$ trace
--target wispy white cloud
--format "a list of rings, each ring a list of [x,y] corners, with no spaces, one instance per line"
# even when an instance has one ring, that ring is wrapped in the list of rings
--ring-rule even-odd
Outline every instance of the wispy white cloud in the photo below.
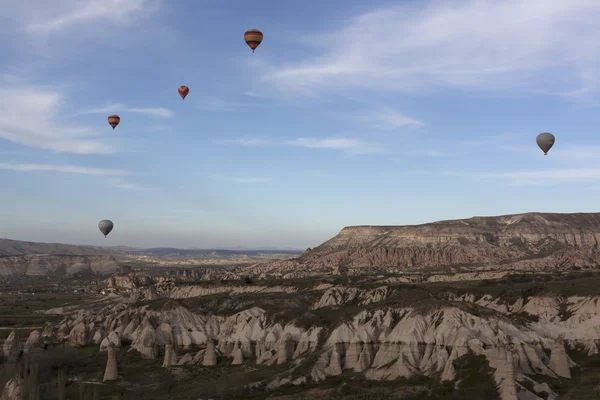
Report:
[[[116,148],[105,138],[101,138],[96,130],[82,125],[70,123],[62,111],[63,107],[67,100],[63,93],[53,89],[22,85],[17,87],[0,87],[0,137],[19,144],[61,152],[84,154],[99,154],[116,152]]]
[[[303,94],[336,90],[367,89],[412,92],[448,87],[475,90],[544,90],[572,95],[599,90],[600,44],[596,39],[600,34],[600,25],[597,20],[600,4],[597,0],[578,0],[563,2],[508,0],[502,2],[491,0],[469,0],[458,2],[432,0],[398,4],[376,10],[343,22],[337,30],[311,36],[305,43],[317,43],[314,50],[319,54],[312,59],[278,65],[256,65],[263,73],[260,85],[271,84],[281,92]],[[352,45],[348,47],[348,38],[352,38]]]
[[[600,146],[588,145],[589,146],[579,145],[560,146],[560,144],[552,148],[548,154],[548,157],[561,160],[570,161],[585,161],[596,160],[600,159]]]
[[[140,107],[129,108],[123,104],[113,104],[103,107],[99,107],[80,111],[75,115],[98,114],[126,113],[129,112],[143,114],[155,117],[167,118],[171,118],[174,114],[172,111],[166,108],[138,108]]]
[[[217,180],[228,181],[238,183],[246,184],[261,183],[266,183],[274,181],[271,177],[229,177],[219,174],[214,174],[209,176],[209,178]]]
[[[420,157],[450,157],[463,156],[469,153],[463,152],[452,152],[448,151],[428,150],[413,150],[402,153],[403,156]]]
[[[272,140],[261,138],[253,138],[241,137],[243,138],[230,139],[226,140],[216,141],[216,143],[233,144],[244,146],[259,146],[277,144],[277,142]]]
[[[554,169],[525,171],[503,172],[495,173],[483,172],[473,173],[473,177],[496,179],[510,183],[528,185],[548,185],[564,183],[570,183],[596,181],[600,181],[600,168],[571,168],[569,169]]]
[[[38,164],[16,163],[0,163],[0,169],[6,169],[15,171],[28,172],[53,171],[56,172],[92,175],[115,175],[113,176],[127,175],[129,171],[118,169],[111,169],[95,168],[67,165],[56,165]]]
[[[381,108],[368,111],[361,115],[359,114],[356,118],[374,128],[387,130],[400,128],[408,126],[423,126],[424,123],[400,113],[390,107],[381,107]]]
[[[231,180],[238,183],[262,183],[271,182],[273,178],[267,177],[240,177],[236,178],[232,178]]]
[[[160,4],[160,0],[53,0],[51,8],[42,0],[26,0],[22,2],[31,4],[24,4],[32,9],[23,16],[28,21],[25,26],[29,32],[37,34],[49,34],[63,31],[73,26],[78,25],[98,23],[123,25],[131,22],[142,15],[156,10]]]
[[[545,169],[498,172],[466,171],[434,170],[423,170],[403,171],[404,174],[411,175],[420,175],[443,176],[453,178],[484,180],[490,182],[515,185],[550,185],[587,182],[600,182],[600,168],[590,168],[582,167],[580,168],[565,168]]]
[[[106,181],[106,183],[114,187],[122,189],[131,190],[136,190],[145,191],[154,190],[154,188],[133,183],[127,182],[124,179],[120,178],[116,178]]]
[[[263,98],[263,96],[251,90],[247,90],[249,91],[244,92],[244,96],[245,95],[249,97],[258,98]]]
[[[375,144],[367,143],[357,139],[347,138],[297,138],[293,140],[287,140],[283,142],[285,144],[298,147],[317,149],[338,150],[342,150],[348,153],[355,154],[370,154],[383,152],[383,148],[379,145]]]
[[[522,170],[500,172],[470,171],[434,170],[418,169],[413,170],[401,171],[402,174],[408,175],[443,176],[449,178],[454,178],[474,180],[480,180],[495,183],[514,185],[548,185],[586,183],[600,183],[600,168],[590,167],[580,167],[576,168],[563,168]],[[592,184],[589,188],[594,187]]]
[[[283,139],[275,140],[263,138],[242,137],[234,139],[215,141],[219,143],[234,144],[244,146],[261,146],[272,145],[289,146],[314,149],[327,150],[339,150],[353,155],[379,153],[384,151],[383,147],[379,144],[369,143],[358,139],[338,137],[324,138],[317,138],[303,137],[291,139]]]

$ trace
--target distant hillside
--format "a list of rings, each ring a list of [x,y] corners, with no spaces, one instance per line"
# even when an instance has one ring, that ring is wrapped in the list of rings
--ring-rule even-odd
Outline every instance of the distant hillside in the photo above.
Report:
[[[43,243],[20,241],[8,239],[0,239],[0,256],[33,255],[45,254],[60,255],[110,255],[114,253],[109,250],[101,247],[80,245],[75,245],[56,243]]]
[[[225,258],[239,256],[259,257],[273,255],[284,255],[293,256],[300,255],[303,251],[295,250],[256,250],[197,249],[157,248],[139,248],[127,246],[115,246],[105,247],[81,245],[75,245],[56,243],[44,243],[30,242],[7,239],[0,239],[0,256],[33,255],[49,254],[54,255],[102,255],[125,256],[129,255],[134,256],[144,255],[156,257],[216,258]]]
[[[288,255],[292,256],[296,255],[300,255],[303,251],[295,250],[237,250],[215,249],[188,249],[166,248],[148,248],[150,249],[136,250],[126,250],[125,253],[132,255],[149,255],[159,257],[178,257],[201,258],[209,257],[213,258],[237,256],[247,255],[253,257],[264,255]]]
[[[420,225],[402,226],[354,226],[343,228],[339,234],[295,259],[262,264],[251,267],[255,273],[279,273],[283,275],[300,272],[304,273],[317,271],[340,273],[366,271],[381,271],[412,270],[426,268],[441,268],[454,266],[487,267],[528,270],[600,266],[600,213],[532,213],[512,215],[495,216],[433,222]]]

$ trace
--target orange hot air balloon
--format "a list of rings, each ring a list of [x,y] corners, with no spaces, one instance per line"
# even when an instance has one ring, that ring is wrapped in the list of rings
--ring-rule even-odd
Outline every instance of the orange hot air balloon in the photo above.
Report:
[[[189,88],[186,86],[180,86],[178,89],[179,94],[182,98],[183,100],[187,96],[189,92]]]
[[[244,35],[244,39],[246,43],[252,50],[252,52],[254,52],[256,48],[260,45],[263,39],[263,35],[262,32],[256,29],[251,29],[247,31],[246,31]]]
[[[113,130],[117,127],[116,126],[120,123],[120,118],[118,115],[114,114],[113,114],[108,117],[108,123],[112,126]]]

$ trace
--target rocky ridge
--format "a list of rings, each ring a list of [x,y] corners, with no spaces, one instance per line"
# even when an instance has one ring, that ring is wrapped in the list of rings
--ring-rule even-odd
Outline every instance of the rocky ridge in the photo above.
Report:
[[[598,266],[600,262],[598,247],[600,236],[600,213],[578,213],[568,214],[546,213],[527,213],[492,217],[475,217],[467,219],[443,221],[411,226],[357,226],[344,228],[338,235],[295,259],[254,265],[246,270],[262,277],[272,276],[295,277],[325,273],[342,274],[360,274],[366,269],[370,271],[389,272],[430,268],[446,269],[450,267],[467,267],[541,270],[570,267]]]

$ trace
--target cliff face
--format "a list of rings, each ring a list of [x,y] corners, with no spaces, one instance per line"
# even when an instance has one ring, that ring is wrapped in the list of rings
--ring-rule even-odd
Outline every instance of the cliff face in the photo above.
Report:
[[[597,245],[600,238],[600,213],[555,214],[545,213],[528,213],[493,217],[474,217],[469,219],[444,221],[412,226],[364,226],[346,227],[335,237],[313,250],[331,250],[340,248],[361,246],[394,248],[412,246],[435,246],[447,244],[489,244],[502,247],[539,242],[550,238],[566,245]]]
[[[339,272],[366,267],[411,269],[462,265],[493,266],[508,266],[518,269],[538,269],[596,265],[600,264],[600,254],[597,249],[600,238],[600,213],[553,214],[549,213],[527,213],[494,217],[476,217],[460,220],[442,221],[412,226],[357,226],[344,228],[338,235],[291,262],[282,261],[254,267],[257,273],[277,271],[287,272],[299,268],[311,271],[326,269]]]
[[[115,272],[119,270],[119,266],[115,258],[111,256],[89,256],[67,255],[24,255],[22,256],[14,256],[0,257],[0,276],[7,277],[19,275],[38,276],[44,276],[55,275],[59,276],[68,275],[73,275],[82,272],[91,272],[97,274],[107,274]]]

